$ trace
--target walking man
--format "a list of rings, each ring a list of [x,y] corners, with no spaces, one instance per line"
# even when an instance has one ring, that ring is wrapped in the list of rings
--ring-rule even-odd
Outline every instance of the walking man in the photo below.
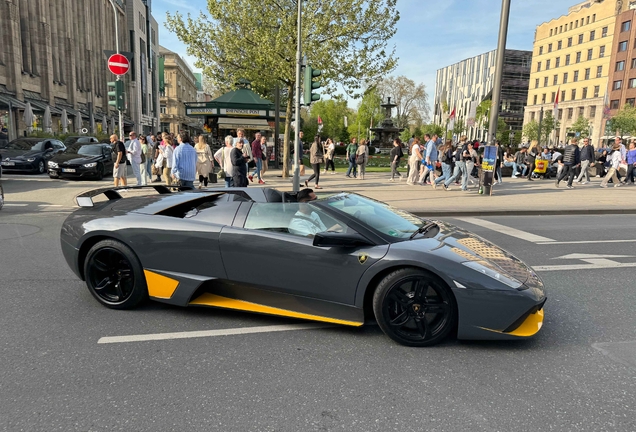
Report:
[[[572,138],[569,145],[565,146],[563,157],[563,168],[555,183],[557,189],[561,180],[567,176],[568,176],[568,180],[567,189],[573,189],[573,182],[575,174],[575,170],[580,164],[580,150],[578,146],[578,142],[576,138]]]
[[[590,181],[588,170],[588,168],[595,165],[595,153],[593,148],[589,142],[589,138],[584,138],[583,142],[584,144],[583,148],[580,151],[581,167],[581,171],[577,179],[577,183],[586,184]],[[585,175],[585,181],[582,180]]]
[[[119,140],[117,135],[114,134],[110,136],[110,141],[114,146],[113,151],[117,154],[115,161],[113,170],[114,186],[117,187],[119,186],[119,182],[121,181],[122,186],[127,186],[126,166],[125,159],[126,149],[124,144]]]
[[[349,164],[348,169],[346,173],[346,177],[351,178],[352,173],[354,178],[357,177],[357,166],[355,161],[357,149],[357,139],[354,137],[351,142],[346,149],[346,157]]]
[[[137,132],[131,131],[129,135],[130,141],[129,147],[127,151],[127,157],[129,161],[132,168],[133,174],[136,178],[137,182],[137,185],[142,185],[141,173],[140,166],[142,162],[141,155],[142,151],[141,146],[136,133]]]
[[[251,182],[253,182],[256,175],[259,183],[262,184],[264,183],[261,176],[262,165],[263,159],[262,161],[261,138],[262,136],[260,132],[256,132],[255,139],[251,144],[251,148],[253,159],[255,163],[255,168],[254,172],[250,175],[248,177]]]
[[[190,139],[187,132],[181,132],[177,137],[179,144],[173,153],[173,164],[171,173],[174,180],[178,180],[181,186],[194,188],[194,182],[196,175],[196,170],[197,154],[195,148],[190,143]]]

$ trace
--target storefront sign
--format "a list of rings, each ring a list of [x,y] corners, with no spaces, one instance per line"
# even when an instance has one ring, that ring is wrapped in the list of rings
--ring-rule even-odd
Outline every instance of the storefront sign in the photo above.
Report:
[[[216,109],[212,108],[187,108],[186,111],[186,115],[215,115],[217,114]]]
[[[221,109],[220,112],[221,115],[225,114],[226,115],[252,116],[266,116],[267,114],[265,110],[238,109],[227,108],[229,109]]]

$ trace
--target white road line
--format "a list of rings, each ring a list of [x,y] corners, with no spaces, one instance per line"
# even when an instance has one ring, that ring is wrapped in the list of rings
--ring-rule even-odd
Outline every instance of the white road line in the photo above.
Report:
[[[237,328],[218,330],[195,331],[168,333],[134,335],[103,337],[98,340],[98,344],[120,343],[150,341],[179,339],[236,335],[287,331],[300,330],[306,330],[333,327],[331,324],[299,324],[295,325],[287,325],[265,326]]]
[[[604,263],[588,264],[558,265],[532,266],[534,270],[539,272],[558,271],[587,270],[592,269],[624,268],[636,267],[636,263],[602,262]]]
[[[497,232],[534,243],[543,242],[554,242],[555,240],[548,238],[529,233],[482,219],[471,217],[454,217],[456,219],[475,225],[490,229]]]
[[[11,207],[25,207],[29,205],[27,204],[17,204],[9,203],[5,203],[4,206]]]
[[[541,242],[537,242],[538,245],[552,245],[575,244],[585,244],[608,243],[623,243],[636,242],[636,239],[621,239],[617,240],[594,240],[590,241],[586,240],[578,241],[559,241]]]
[[[44,204],[42,204],[37,206],[41,207],[63,207],[63,205]]]

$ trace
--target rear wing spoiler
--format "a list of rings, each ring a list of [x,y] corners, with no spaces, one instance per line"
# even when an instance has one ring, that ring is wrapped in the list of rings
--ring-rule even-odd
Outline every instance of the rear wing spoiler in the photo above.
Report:
[[[120,191],[125,190],[154,189],[159,194],[168,194],[176,191],[176,192],[188,190],[192,190],[192,187],[178,186],[154,185],[149,185],[145,186],[132,186],[110,187],[96,189],[79,194],[76,198],[76,201],[79,207],[94,207],[93,198],[103,194],[110,200],[115,200],[123,198],[119,192]]]

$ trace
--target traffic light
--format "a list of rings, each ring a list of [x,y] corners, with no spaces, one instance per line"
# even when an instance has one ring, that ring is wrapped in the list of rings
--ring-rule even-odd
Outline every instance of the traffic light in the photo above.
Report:
[[[319,94],[313,93],[313,90],[320,88],[321,84],[313,80],[321,75],[321,71],[317,69],[314,69],[310,66],[306,64],[304,74],[304,101],[306,106],[309,106],[312,102],[320,100],[321,96]]]
[[[119,111],[125,111],[125,106],[124,83],[121,79],[116,81],[110,82],[107,83],[108,87],[108,95],[109,99],[108,104],[114,107]]]

